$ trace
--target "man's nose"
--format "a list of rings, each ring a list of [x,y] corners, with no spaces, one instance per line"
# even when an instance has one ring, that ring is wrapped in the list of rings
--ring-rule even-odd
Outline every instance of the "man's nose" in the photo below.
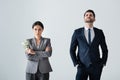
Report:
[[[89,15],[86,17],[90,18],[92,16]]]

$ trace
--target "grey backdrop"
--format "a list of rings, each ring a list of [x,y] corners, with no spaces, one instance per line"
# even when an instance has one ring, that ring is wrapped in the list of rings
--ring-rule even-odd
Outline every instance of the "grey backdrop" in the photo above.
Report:
[[[103,71],[101,80],[120,80],[119,71],[120,65],[119,60],[120,62],[120,55],[119,50],[120,40],[119,36],[120,32],[119,30],[120,24],[120,12],[119,5],[120,1],[118,0],[0,0],[0,80],[25,80],[25,76],[26,58],[24,52],[24,50],[21,44],[21,43],[24,39],[33,37],[31,26],[32,25],[34,21],[38,20],[42,21],[45,27],[45,32],[44,30],[43,36],[51,38],[51,41],[53,49],[53,54],[50,60],[52,66],[54,71],[50,74],[50,80],[74,80],[76,73],[76,67],[74,67],[69,55],[69,48],[72,34],[73,34],[74,29],[84,26],[83,16],[84,12],[88,9],[92,9],[95,11],[96,15],[96,19],[95,26],[99,28],[104,29],[103,30],[105,34],[108,46],[109,52],[109,56],[107,64]]]

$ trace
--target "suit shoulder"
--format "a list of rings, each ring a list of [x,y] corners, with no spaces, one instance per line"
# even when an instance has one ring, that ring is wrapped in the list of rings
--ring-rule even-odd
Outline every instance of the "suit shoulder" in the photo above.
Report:
[[[98,31],[102,31],[103,30],[95,27],[93,28]]]
[[[50,40],[50,38],[42,37],[44,41],[45,40]]]
[[[74,32],[77,33],[81,32],[84,28],[82,26],[81,28],[75,29]]]
[[[82,27],[74,30],[77,31],[75,32],[83,30],[85,28]]]
[[[99,34],[105,35],[104,34],[103,30],[98,28],[94,28],[95,32],[97,32]]]
[[[30,39],[25,39],[30,43],[32,43],[34,38],[28,38]]]
[[[30,38],[28,39],[25,40],[31,41],[34,39],[32,38]]]

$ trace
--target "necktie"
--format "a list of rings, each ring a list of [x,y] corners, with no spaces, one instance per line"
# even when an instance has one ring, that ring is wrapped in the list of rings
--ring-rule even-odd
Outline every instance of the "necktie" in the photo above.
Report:
[[[89,67],[91,63],[89,50],[87,50],[86,53],[84,63],[86,67]],[[91,29],[88,29],[88,42],[90,46],[91,44]]]
[[[91,44],[91,29],[88,29],[88,40],[90,46]]]

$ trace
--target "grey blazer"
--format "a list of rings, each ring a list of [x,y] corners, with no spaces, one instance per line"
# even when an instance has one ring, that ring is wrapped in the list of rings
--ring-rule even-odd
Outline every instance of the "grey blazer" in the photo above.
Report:
[[[29,48],[34,50],[35,52],[35,54],[34,55],[28,54],[25,52],[27,57],[27,62],[26,73],[33,73],[33,74],[37,72],[38,68],[40,72],[43,73],[47,73],[52,71],[52,70],[48,57],[50,57],[52,54],[52,49],[51,45],[50,40],[49,38],[45,38],[41,37],[40,45],[38,46],[37,47],[35,38],[27,39],[29,42]],[[49,46],[51,50],[48,52],[45,51],[45,50],[47,46]]]

